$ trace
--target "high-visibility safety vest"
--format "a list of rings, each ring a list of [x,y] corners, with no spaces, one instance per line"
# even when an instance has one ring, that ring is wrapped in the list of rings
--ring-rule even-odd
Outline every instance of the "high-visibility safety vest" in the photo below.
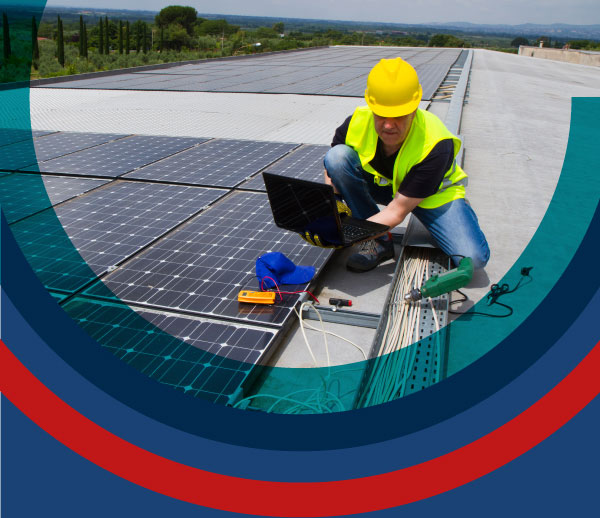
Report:
[[[392,184],[394,196],[408,171],[427,157],[436,144],[445,139],[452,139],[454,144],[454,159],[452,165],[445,174],[437,193],[424,199],[418,207],[432,209],[465,196],[465,186],[467,182],[467,175],[455,161],[462,142],[449,131],[437,116],[421,109],[417,110],[408,134],[399,151],[394,164]],[[345,143],[357,152],[364,170],[374,175],[374,181],[379,185],[389,185],[389,180],[378,172],[369,164],[376,154],[378,136],[375,130],[373,114],[369,108],[365,106],[356,109],[350,122]]]

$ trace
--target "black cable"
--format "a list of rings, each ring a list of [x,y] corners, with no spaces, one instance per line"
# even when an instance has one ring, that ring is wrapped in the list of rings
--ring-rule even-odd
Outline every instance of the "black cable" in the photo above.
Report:
[[[529,273],[533,267],[525,267],[521,269],[521,277],[515,287],[511,290],[508,284],[505,283],[501,285],[493,284],[487,297],[489,301],[487,305],[497,304],[509,310],[508,314],[499,315],[488,313],[473,311],[469,311],[461,312],[449,310],[448,313],[453,314],[462,315],[466,314],[492,317],[499,318],[505,318],[511,316],[514,312],[512,306],[498,302],[500,296],[515,292],[519,287],[529,283],[533,280]],[[459,290],[455,290],[464,298],[450,302],[450,307],[452,304],[465,302],[469,300],[467,295],[463,292]],[[527,277],[528,282],[524,284],[521,282]]]

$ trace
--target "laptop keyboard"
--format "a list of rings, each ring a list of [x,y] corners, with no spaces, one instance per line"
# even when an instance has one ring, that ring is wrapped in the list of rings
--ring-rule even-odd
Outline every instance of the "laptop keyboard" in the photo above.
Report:
[[[342,230],[345,240],[350,241],[355,241],[370,237],[373,233],[372,229],[367,229],[357,226],[350,224],[342,224]]]

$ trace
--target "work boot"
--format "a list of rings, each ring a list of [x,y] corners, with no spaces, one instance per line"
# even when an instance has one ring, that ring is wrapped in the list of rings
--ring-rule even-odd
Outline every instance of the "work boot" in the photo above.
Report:
[[[395,258],[393,242],[389,233],[387,236],[363,242],[359,246],[358,252],[353,254],[348,258],[346,266],[350,270],[356,272],[363,272],[371,270],[385,260]]]

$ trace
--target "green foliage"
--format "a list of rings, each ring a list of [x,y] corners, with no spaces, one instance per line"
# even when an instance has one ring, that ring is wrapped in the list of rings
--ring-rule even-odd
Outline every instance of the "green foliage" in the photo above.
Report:
[[[123,24],[121,20],[119,20],[119,24],[118,41],[118,50],[119,54],[123,54]]]
[[[227,21],[223,19],[217,19],[215,20],[205,20],[201,22],[198,26],[197,32],[199,35],[228,36],[234,34],[239,30],[239,26],[229,25]],[[272,29],[266,29],[270,31],[270,35],[275,33]]]
[[[193,35],[195,26],[197,21],[197,11],[192,7],[186,7],[174,5],[163,8],[155,18],[156,25],[160,28],[165,28],[172,24],[176,24],[184,28],[189,36]]]
[[[109,22],[107,17],[105,17],[104,29],[104,52],[107,56],[110,52],[110,45],[109,41],[110,39],[109,26]]]
[[[6,14],[7,13],[3,13],[3,51],[4,61],[8,61],[12,53],[11,47],[11,43],[9,27],[8,18]]]
[[[529,41],[527,38],[521,37],[516,37],[510,42],[511,47],[517,47],[517,48],[522,45],[526,46],[529,45]]]
[[[131,47],[130,44],[130,22],[128,21],[126,22],[125,31],[125,55],[129,55]]]
[[[428,46],[435,47],[471,47],[465,41],[454,36],[449,34],[434,34],[429,41]]]
[[[284,32],[284,22],[278,22],[274,24],[273,23],[272,29],[278,34],[283,34]]]
[[[37,37],[37,25],[35,17],[36,16],[32,16],[32,52],[33,66],[36,70],[39,66],[39,56],[40,58],[39,47]]]
[[[57,44],[57,58],[60,65],[64,68],[65,60],[65,51],[64,38],[63,25],[59,15],[57,25],[58,25]]]
[[[104,25],[102,20],[101,18],[98,24],[98,34],[99,32],[98,41],[98,50],[100,54],[104,53],[105,44],[104,46],[104,35],[103,37],[104,29]]]
[[[596,42],[586,39],[582,39],[578,40],[574,40],[568,41],[569,48],[573,49],[590,50],[600,50],[600,42]]]

